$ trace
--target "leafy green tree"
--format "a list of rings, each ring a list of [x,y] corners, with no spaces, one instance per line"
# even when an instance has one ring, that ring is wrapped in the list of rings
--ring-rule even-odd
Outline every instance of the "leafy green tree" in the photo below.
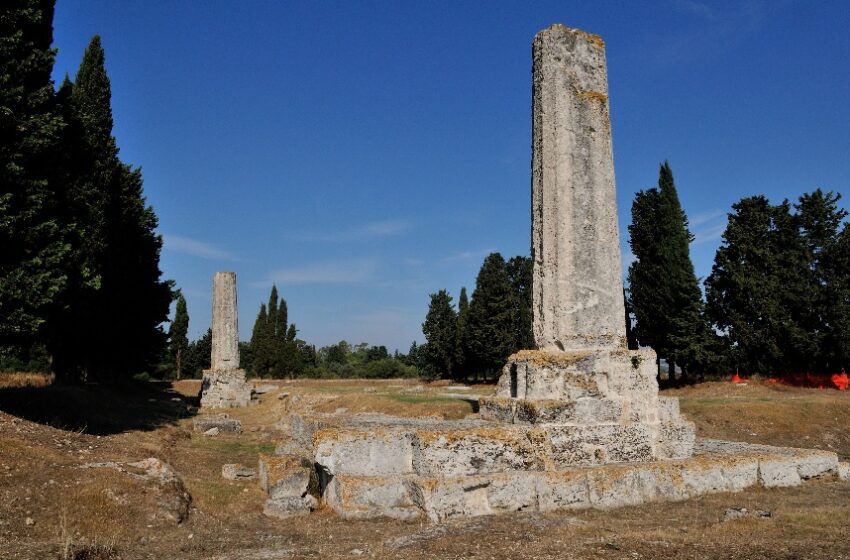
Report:
[[[811,193],[803,194],[795,206],[801,231],[802,240],[808,262],[806,270],[808,285],[795,303],[802,308],[802,320],[804,328],[810,333],[810,343],[817,347],[810,369],[823,372],[838,371],[848,366],[847,344],[850,337],[847,327],[850,319],[850,254],[847,250],[847,225],[842,226],[849,213],[838,206],[840,194],[818,190]]]
[[[471,299],[468,318],[469,345],[471,361],[470,368],[477,373],[482,373],[486,376],[498,372],[504,364],[507,358],[516,350],[515,317],[515,295],[504,259],[499,253],[493,253],[486,257],[476,279],[476,286]]]
[[[703,311],[702,295],[689,253],[689,245],[693,238],[688,229],[687,217],[681,206],[670,166],[666,161],[660,166],[658,187],[637,193],[632,209],[632,223],[629,227],[631,249],[636,258],[627,271],[631,298],[630,303],[637,322],[635,333],[640,344],[653,347],[660,357],[666,358],[672,373],[678,363],[685,374],[689,369],[702,369],[710,359],[710,329]]]
[[[187,304],[182,292],[178,291],[174,318],[171,323],[169,331],[169,356],[174,367],[175,374],[177,379],[181,379],[183,371],[183,359],[189,344],[188,337],[189,317],[187,308]]]
[[[711,274],[706,281],[707,306],[710,316],[729,341],[731,363],[744,373],[780,374],[795,371],[800,365],[793,362],[798,350],[785,346],[801,337],[789,301],[800,289],[795,278],[799,278],[799,234],[796,239],[787,201],[772,207],[765,196],[746,197],[735,204],[723,237],[723,243],[717,252]]]
[[[441,290],[436,293],[432,294],[427,315],[422,327],[427,343],[425,354],[427,361],[437,371],[449,377],[452,377],[456,348],[457,326],[457,315],[452,305],[452,298],[445,290]]]
[[[51,75],[55,54],[51,47],[54,0],[10,0],[0,9],[0,142],[0,247],[0,347],[30,348],[37,338],[44,336],[43,329],[52,308],[62,304],[67,282],[66,269],[63,263],[70,251],[64,224],[58,219],[59,213],[57,193],[63,189],[56,175],[56,158],[64,123],[56,103]]]

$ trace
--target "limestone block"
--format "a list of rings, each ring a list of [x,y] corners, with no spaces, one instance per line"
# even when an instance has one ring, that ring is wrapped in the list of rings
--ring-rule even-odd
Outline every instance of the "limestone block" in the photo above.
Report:
[[[407,474],[413,472],[413,438],[412,433],[395,429],[377,428],[370,430],[350,430],[329,428],[320,430],[313,435],[315,461],[327,469],[330,474],[373,475]]]
[[[318,505],[318,500],[313,496],[308,494],[302,497],[286,497],[270,498],[265,502],[263,512],[266,516],[284,519],[296,516],[306,515],[315,510]]]
[[[201,398],[201,407],[206,408],[223,408],[244,407],[249,405],[251,400],[251,389],[246,380],[245,371],[240,369],[211,369],[203,371]]]
[[[814,450],[806,450],[806,452],[797,454],[795,462],[799,476],[803,479],[815,478],[828,473],[837,473],[839,468],[839,463],[837,455],[831,452],[826,452]]]
[[[443,479],[419,479],[415,481],[417,502],[431,521],[439,522],[456,517],[469,517],[487,515],[493,513],[488,500],[487,489],[491,482],[485,475],[459,478]]]
[[[221,473],[223,478],[229,480],[252,480],[257,478],[257,471],[258,470],[246,467],[240,464],[224,464],[222,466]]]
[[[240,421],[232,418],[226,413],[219,413],[217,414],[207,414],[196,416],[193,420],[193,427],[195,432],[205,432],[216,427],[221,432],[242,433],[242,426]]]
[[[654,500],[659,496],[658,485],[659,472],[641,465],[636,465],[623,469],[605,469],[589,470],[588,475],[588,484],[590,503],[597,507],[610,507],[639,504]]]
[[[657,425],[657,432],[655,450],[654,456],[659,459],[680,459],[692,456],[695,442],[695,425],[691,422],[678,420],[678,422],[663,422]]]
[[[758,474],[760,484],[766,488],[798,486],[801,482],[801,478],[798,472],[797,467],[794,461],[784,457],[778,457],[776,458],[764,458],[759,461]]]
[[[758,483],[759,464],[757,459],[745,456],[733,457],[722,456],[724,457],[697,457],[686,463],[686,467],[681,469],[681,478],[688,496],[696,496],[707,493],[739,491]]]
[[[483,397],[479,399],[479,414],[481,418],[486,420],[505,423],[514,423],[516,404],[517,400],[509,397]]]
[[[290,455],[277,456],[262,454],[259,459],[259,481],[261,488],[267,492],[271,501],[286,498],[301,498],[311,494],[318,495],[318,476],[312,462],[307,458]]]
[[[529,473],[525,476],[512,473],[495,474],[490,477],[490,484],[486,487],[488,504],[493,512],[534,511],[538,510],[538,498],[537,494],[538,476],[534,473]]]
[[[337,514],[346,519],[381,517],[405,520],[422,518],[423,512],[412,496],[412,493],[419,497],[411,483],[401,477],[363,477],[344,475],[338,475],[331,480],[324,493],[324,500]]]
[[[653,459],[653,448],[654,436],[653,431],[648,425],[634,424],[629,426],[611,425],[585,426],[547,426],[546,430],[551,439],[552,459],[558,469],[574,466],[587,466],[614,463],[649,461]]]
[[[430,431],[420,430],[416,433],[412,466],[416,474],[447,477],[496,472],[506,470],[542,470],[544,466],[541,448],[545,443],[528,436],[528,430],[517,428],[507,427],[503,428],[470,428],[454,430]]]
[[[661,422],[677,422],[681,419],[679,400],[677,397],[662,397],[658,396],[659,418]]]
[[[836,473],[839,479],[843,481],[850,481],[850,463],[846,462],[841,462],[838,466]]]
[[[587,473],[583,470],[570,470],[566,471],[542,473],[535,478],[539,512],[545,512],[588,508],[591,504]]]

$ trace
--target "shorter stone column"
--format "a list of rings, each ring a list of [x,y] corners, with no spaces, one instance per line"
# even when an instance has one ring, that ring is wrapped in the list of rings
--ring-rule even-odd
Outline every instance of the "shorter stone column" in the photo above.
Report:
[[[211,368],[203,371],[203,380],[201,392],[201,406],[205,408],[226,408],[247,406],[250,401],[251,391],[246,379],[245,371],[239,368],[239,350],[236,281],[236,274],[232,272],[217,272],[213,277],[212,338]]]

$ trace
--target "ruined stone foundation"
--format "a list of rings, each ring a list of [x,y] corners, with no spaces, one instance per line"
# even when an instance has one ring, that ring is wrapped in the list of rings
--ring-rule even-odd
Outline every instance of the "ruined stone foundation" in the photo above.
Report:
[[[249,405],[251,400],[251,389],[246,379],[246,372],[242,369],[213,369],[203,370],[203,376],[201,394],[201,407],[206,408],[223,408],[244,407]]]

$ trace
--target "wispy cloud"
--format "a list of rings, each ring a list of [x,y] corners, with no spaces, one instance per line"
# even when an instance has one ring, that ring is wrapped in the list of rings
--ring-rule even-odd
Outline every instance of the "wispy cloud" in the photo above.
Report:
[[[312,263],[297,267],[277,270],[270,272],[266,280],[253,284],[259,288],[273,283],[280,284],[351,284],[369,281],[375,278],[377,267],[377,259],[357,259],[326,261]]]
[[[348,242],[359,241],[399,235],[411,230],[414,226],[413,222],[405,220],[384,220],[366,223],[349,229],[343,229],[338,231],[294,234],[290,238],[300,241],[333,242]]]
[[[693,227],[697,227],[712,221],[725,215],[726,214],[723,210],[717,209],[714,209],[702,212],[689,217],[689,225]]]
[[[444,264],[461,262],[473,260],[481,260],[495,250],[492,249],[486,249],[482,250],[477,250],[457,251],[443,258],[441,262],[446,263]]]
[[[702,229],[697,230],[693,232],[694,238],[693,244],[700,244],[715,241],[721,238],[727,226],[725,219],[722,223],[712,225]]]
[[[233,254],[217,247],[209,243],[198,240],[185,237],[168,234],[163,234],[164,246],[165,250],[181,253],[212,260],[218,260],[233,261],[237,260]]]

